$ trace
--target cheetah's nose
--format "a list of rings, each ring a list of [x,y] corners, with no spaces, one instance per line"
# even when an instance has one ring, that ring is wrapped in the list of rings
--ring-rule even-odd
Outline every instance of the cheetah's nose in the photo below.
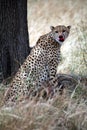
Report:
[[[64,40],[64,38],[61,34],[59,37],[59,41],[63,42]]]
[[[63,38],[62,34],[61,36],[60,34],[59,38]]]

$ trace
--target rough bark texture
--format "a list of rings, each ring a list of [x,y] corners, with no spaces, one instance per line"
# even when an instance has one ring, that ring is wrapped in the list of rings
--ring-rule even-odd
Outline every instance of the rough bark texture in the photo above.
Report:
[[[27,56],[28,54],[29,56],[30,50],[28,38],[27,17],[27,0],[0,0],[0,75],[1,81],[4,77],[4,79],[16,73],[19,67],[24,61]]]

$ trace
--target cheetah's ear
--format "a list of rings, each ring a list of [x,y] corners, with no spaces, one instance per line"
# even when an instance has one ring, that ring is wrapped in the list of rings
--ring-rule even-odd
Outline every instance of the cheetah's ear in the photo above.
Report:
[[[51,31],[55,30],[54,29],[54,26],[50,26]]]
[[[72,26],[67,26],[68,29],[72,28],[70,27]]]

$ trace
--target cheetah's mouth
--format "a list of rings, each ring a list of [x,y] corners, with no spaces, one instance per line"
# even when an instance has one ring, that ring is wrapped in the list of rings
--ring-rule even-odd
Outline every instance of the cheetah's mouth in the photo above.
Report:
[[[64,38],[59,38],[60,43],[61,42],[64,42]]]

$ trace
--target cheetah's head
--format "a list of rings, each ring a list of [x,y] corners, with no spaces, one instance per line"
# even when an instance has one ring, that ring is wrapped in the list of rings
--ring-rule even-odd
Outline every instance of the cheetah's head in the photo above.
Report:
[[[65,40],[68,36],[70,31],[71,26],[67,26],[67,27],[63,25],[60,25],[55,27],[53,26],[50,27],[51,31],[51,38],[52,36],[54,40],[55,39],[61,46]]]

